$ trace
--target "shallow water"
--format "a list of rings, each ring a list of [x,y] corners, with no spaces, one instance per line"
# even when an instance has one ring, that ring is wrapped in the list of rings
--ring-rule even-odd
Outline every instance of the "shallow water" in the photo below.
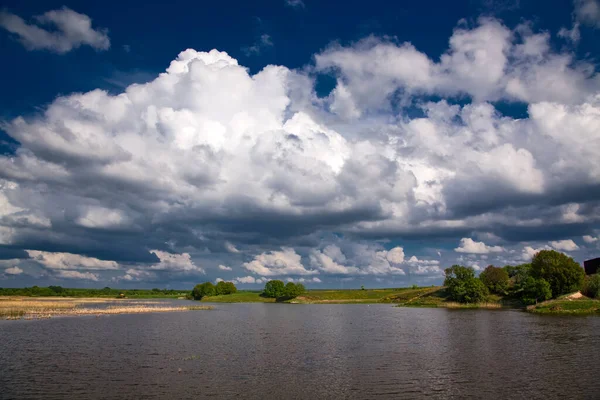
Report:
[[[166,313],[73,317],[33,321],[0,321],[0,398],[81,399],[130,398],[194,399],[203,398],[321,399],[360,398],[525,398],[529,399],[600,398],[600,377],[596,369],[600,362],[600,317],[554,317],[533,315],[516,311],[461,310],[401,308],[381,305],[215,304],[215,310]],[[189,304],[184,301],[168,301],[177,304]]]

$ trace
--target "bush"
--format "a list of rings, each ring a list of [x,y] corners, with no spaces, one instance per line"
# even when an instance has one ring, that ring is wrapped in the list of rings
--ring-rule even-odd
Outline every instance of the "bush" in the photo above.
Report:
[[[232,294],[237,292],[237,288],[235,286],[232,282],[219,281],[215,287],[215,291],[216,295],[227,295]]]
[[[507,292],[509,284],[509,275],[505,269],[497,267],[490,265],[480,274],[479,278],[489,290],[490,292],[501,295],[505,295]]]
[[[590,276],[586,277],[582,290],[582,294],[588,297],[600,299],[600,274],[595,274]]]
[[[458,265],[455,265],[445,270],[446,278],[443,284],[446,286],[452,300],[462,303],[471,303],[484,301],[489,293],[486,287],[481,280],[475,277],[474,269]]]
[[[285,286],[283,281],[279,280],[270,280],[265,284],[265,288],[263,294],[265,297],[274,298],[278,298],[284,296],[285,292]]]
[[[201,284],[196,285],[192,291],[192,297],[196,300],[201,300],[203,297],[208,296],[214,296],[216,292],[215,290],[215,286],[210,282],[206,282]]]
[[[549,283],[552,294],[554,297],[580,290],[584,280],[585,274],[582,267],[570,257],[562,253],[552,250],[543,250],[534,255],[531,264],[531,276],[537,279],[543,279]]]

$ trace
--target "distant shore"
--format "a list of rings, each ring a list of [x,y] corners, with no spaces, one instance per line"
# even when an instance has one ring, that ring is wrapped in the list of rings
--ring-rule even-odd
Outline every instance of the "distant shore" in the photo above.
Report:
[[[359,289],[333,290],[309,290],[304,294],[291,300],[282,301],[283,303],[300,304],[394,304],[399,307],[415,307],[461,309],[486,309],[495,310],[504,309],[523,310],[538,314],[575,315],[600,315],[600,301],[587,298],[583,296],[579,297],[562,296],[559,298],[528,307],[516,300],[506,297],[490,295],[488,301],[479,303],[458,303],[451,300],[444,287],[438,286],[429,287],[386,289],[373,289],[363,290]],[[260,292],[240,291],[231,295],[212,296],[203,298],[201,303],[275,303],[276,299],[263,297]]]
[[[564,296],[528,307],[513,298],[490,295],[484,303],[458,303],[451,300],[445,288],[440,286],[425,287],[370,289],[309,290],[296,298],[279,301],[273,298],[264,297],[260,291],[239,291],[233,294],[204,297],[198,306],[183,306],[165,305],[156,300],[161,294],[155,293],[155,300],[143,300],[139,298],[128,298],[122,299],[103,297],[56,297],[0,296],[0,319],[33,319],[64,315],[95,315],[162,312],[173,312],[209,309],[214,307],[209,304],[228,303],[269,303],[308,304],[390,304],[399,307],[417,307],[459,309],[481,309],[498,310],[505,309],[522,310],[536,314],[555,315],[600,315],[600,301],[587,298],[581,294]],[[97,308],[86,307],[84,303],[111,303],[105,307]],[[172,295],[163,297],[173,299]]]

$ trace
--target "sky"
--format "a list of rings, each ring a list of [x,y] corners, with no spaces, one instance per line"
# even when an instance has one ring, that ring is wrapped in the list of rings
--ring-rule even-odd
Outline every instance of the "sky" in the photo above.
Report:
[[[457,263],[476,269],[528,262],[540,249],[556,249],[580,261],[600,256],[600,0],[483,0],[396,2],[281,0],[249,2],[161,2],[7,1],[0,10],[0,43],[4,60],[0,69],[0,287],[61,285],[65,287],[188,288],[203,281],[233,280],[239,288],[260,289],[268,279],[302,282],[309,288],[392,287],[441,284],[445,268]]]

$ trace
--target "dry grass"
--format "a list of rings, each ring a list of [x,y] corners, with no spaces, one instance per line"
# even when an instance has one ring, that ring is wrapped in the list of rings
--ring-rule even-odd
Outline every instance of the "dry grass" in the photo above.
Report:
[[[153,301],[126,301],[121,300],[122,304],[106,307],[108,308],[91,308],[81,307],[82,303],[113,303],[113,299],[74,299],[62,298],[58,301],[41,300],[37,299],[33,300],[29,298],[4,298],[0,300],[0,319],[33,319],[50,318],[54,316],[71,315],[75,316],[82,315],[104,315],[138,313],[169,312],[175,312],[195,310],[207,310],[213,308],[210,306],[157,306],[161,302]]]
[[[499,309],[503,306],[499,303],[486,302],[478,303],[467,303],[449,302],[439,303],[438,307],[453,308],[472,308],[495,309]]]

